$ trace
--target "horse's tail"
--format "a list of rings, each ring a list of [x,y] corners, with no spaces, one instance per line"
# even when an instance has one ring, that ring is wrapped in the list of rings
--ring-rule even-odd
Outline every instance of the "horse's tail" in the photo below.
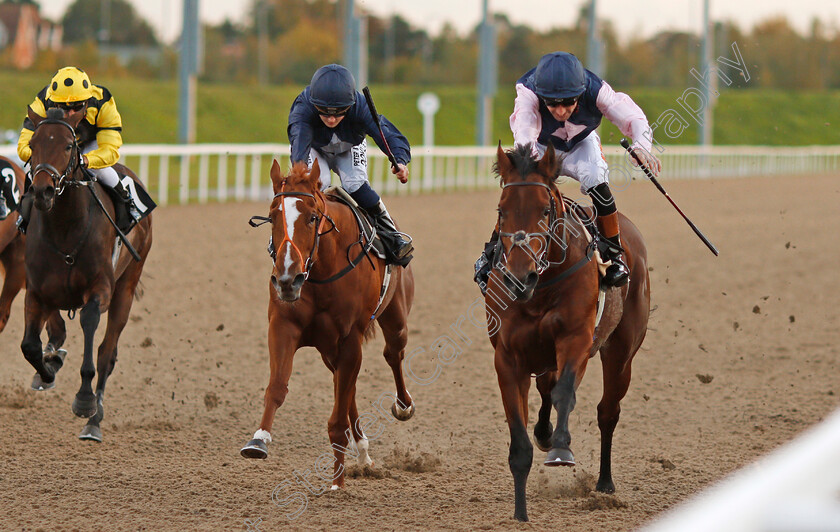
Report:
[[[364,333],[364,343],[371,339],[375,338],[376,328],[376,320],[371,319]]]
[[[139,280],[137,286],[135,287],[134,294],[134,299],[138,301],[141,300],[144,295],[145,288],[142,280]]]

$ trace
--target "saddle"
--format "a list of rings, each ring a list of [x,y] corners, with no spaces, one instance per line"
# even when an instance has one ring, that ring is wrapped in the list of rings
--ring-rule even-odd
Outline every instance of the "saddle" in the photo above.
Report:
[[[157,206],[143,186],[138,184],[131,176],[115,167],[122,187],[130,195],[130,201],[119,194],[117,190],[107,186],[103,187],[109,195],[115,208],[115,221],[118,227],[124,234],[128,234],[133,227],[141,220],[150,214],[153,209]],[[90,179],[96,179],[86,168],[86,173]]]
[[[568,212],[575,216],[587,232],[587,238],[590,242],[595,241],[596,245],[596,251],[594,257],[598,266],[600,276],[603,277],[606,270],[612,262],[603,260],[604,249],[607,244],[601,237],[595,222],[594,208],[588,208],[581,205],[570,198],[564,195],[563,200]]]
[[[341,186],[331,186],[324,192],[329,198],[344,204],[350,208],[354,215],[361,235],[362,240],[360,243],[363,247],[381,259],[386,260],[387,258],[384,244],[378,235],[373,221],[370,217]]]
[[[15,171],[12,164],[3,159],[0,159],[0,220],[4,219],[19,208],[19,202],[21,193],[17,184]]]

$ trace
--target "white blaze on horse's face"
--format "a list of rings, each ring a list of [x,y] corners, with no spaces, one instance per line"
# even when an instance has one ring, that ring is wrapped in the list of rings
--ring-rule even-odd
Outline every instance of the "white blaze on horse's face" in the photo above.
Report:
[[[295,224],[301,213],[297,207],[299,202],[303,201],[299,198],[291,197],[287,197],[283,199],[283,213],[285,217],[287,235],[289,240],[294,241]],[[294,265],[293,246],[286,244],[286,252],[284,260],[284,270],[280,274],[280,279],[283,280],[286,278],[294,277],[290,274],[290,268]]]

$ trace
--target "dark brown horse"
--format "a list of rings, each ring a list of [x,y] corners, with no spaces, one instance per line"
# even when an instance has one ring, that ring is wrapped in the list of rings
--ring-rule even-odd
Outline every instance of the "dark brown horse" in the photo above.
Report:
[[[567,208],[555,183],[559,172],[553,149],[549,149],[540,161],[533,159],[529,146],[506,152],[499,147],[497,167],[503,189],[498,208],[498,228],[501,239],[501,259],[491,275],[485,300],[491,342],[495,349],[495,365],[511,438],[508,462],[514,478],[516,520],[527,521],[525,490],[534,452],[527,433],[528,413],[528,392],[533,374],[542,400],[533,438],[540,449],[547,452],[545,466],[575,465],[570,447],[569,416],[575,405],[575,394],[590,358],[600,350],[603,369],[604,392],[598,407],[598,422],[601,433],[600,475],[595,489],[609,494],[615,491],[611,473],[612,436],[619,417],[621,399],[625,396],[631,377],[631,361],[646,335],[650,295],[646,250],[640,231],[624,216],[620,215],[621,234],[632,279],[626,287],[607,290],[603,313],[596,328],[600,276],[593,256],[594,244],[590,244],[580,218]],[[554,428],[549,418],[553,406],[557,413],[557,424]]]
[[[40,334],[46,320],[60,328],[60,342],[64,341],[64,325],[57,311],[80,309],[80,321],[84,335],[84,352],[81,370],[82,382],[71,409],[77,416],[90,418],[79,438],[101,441],[100,423],[103,417],[103,400],[106,381],[116,363],[118,339],[127,321],[144,264],[152,243],[152,225],[150,215],[141,220],[129,235],[129,241],[139,254],[140,260],[135,262],[124,247],[117,249],[115,229],[108,218],[114,220],[114,205],[103,186],[89,179],[79,163],[81,159],[74,129],[81,117],[66,123],[62,110],[51,109],[46,120],[30,110],[28,115],[36,128],[30,141],[32,182],[29,193],[34,195],[34,208],[28,228],[25,258],[27,291],[25,303],[25,331],[21,346],[24,356],[37,371],[32,386],[35,390],[53,387],[56,374],[63,363],[63,354],[56,351],[52,329],[47,350],[43,352]],[[108,314],[106,333],[99,348],[96,367],[93,362],[94,337],[101,315],[106,310]],[[129,175],[142,187],[131,171],[121,165],[114,165],[118,173]],[[98,374],[95,395],[92,389],[92,379]]]
[[[25,272],[24,261],[25,237],[15,228],[19,213],[15,211],[0,222],[0,259],[4,272],[4,279],[2,291],[0,295],[0,333],[4,330],[9,319],[12,302],[16,296],[25,285]],[[23,191],[25,175],[22,169],[12,161],[4,157],[0,157],[0,180],[9,179],[16,184],[19,191]]]
[[[385,338],[384,355],[393,372],[396,388],[396,399],[391,411],[398,420],[407,420],[414,414],[414,405],[404,383],[402,364],[408,334],[407,319],[413,300],[414,286],[411,268],[393,268],[387,290],[380,298],[386,271],[385,261],[374,256],[364,257],[360,247],[360,235],[355,216],[348,206],[325,196],[319,188],[320,169],[316,160],[310,172],[303,163],[296,164],[288,176],[283,176],[276,160],[271,169],[274,194],[269,217],[272,227],[272,242],[276,252],[270,282],[269,324],[270,378],[265,394],[265,408],[259,429],[240,453],[247,458],[266,458],[275,412],[285,401],[294,356],[299,347],[310,346],[317,348],[325,364],[333,374],[335,402],[328,424],[328,432],[335,456],[331,489],[344,487],[344,453],[351,447],[350,438],[355,440],[360,465],[369,465],[368,442],[363,429],[370,421],[361,424],[355,398],[357,377],[361,366],[363,342],[373,331],[374,321],[379,323]]]

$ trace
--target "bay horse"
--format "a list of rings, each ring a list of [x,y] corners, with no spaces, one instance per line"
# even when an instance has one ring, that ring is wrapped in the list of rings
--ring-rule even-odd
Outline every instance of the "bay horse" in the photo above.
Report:
[[[612,437],[619,418],[620,402],[627,392],[631,377],[631,361],[645,338],[650,306],[650,289],[646,248],[639,230],[619,212],[621,236],[631,274],[628,286],[608,289],[598,325],[599,268],[593,257],[596,242],[588,239],[580,217],[565,202],[555,183],[560,171],[553,149],[547,149],[540,161],[532,156],[530,145],[505,152],[498,146],[496,169],[501,179],[502,191],[498,206],[499,259],[489,279],[485,301],[491,343],[495,350],[494,362],[510,434],[509,463],[514,480],[515,520],[527,521],[526,484],[534,452],[527,433],[529,386],[533,374],[542,401],[534,431],[534,441],[546,454],[545,466],[572,466],[576,463],[570,448],[569,416],[576,402],[576,390],[585,372],[588,360],[600,350],[603,372],[603,395],[598,407],[598,424],[601,434],[600,473],[595,490],[611,494],[615,491],[611,470]],[[553,406],[557,413],[557,424],[554,428],[549,418]]]
[[[0,333],[4,330],[8,322],[13,301],[25,284],[25,273],[24,260],[25,238],[17,229],[16,224],[19,215],[17,211],[13,211],[4,220],[0,221],[0,262],[4,271],[4,278],[2,291],[0,291]],[[24,187],[25,174],[19,166],[6,157],[0,157],[0,180],[10,180],[13,189],[16,184],[18,191],[23,191]]]
[[[64,323],[57,311],[66,309],[73,314],[80,308],[80,322],[84,336],[84,350],[81,372],[82,381],[71,408],[76,416],[89,418],[79,439],[102,441],[100,423],[104,415],[103,404],[106,381],[116,365],[118,338],[126,324],[144,265],[152,244],[152,223],[150,215],[142,219],[128,235],[129,241],[139,255],[140,261],[132,259],[124,245],[117,250],[115,229],[110,221],[115,215],[113,202],[101,184],[90,180],[80,165],[81,155],[75,131],[82,114],[66,122],[63,110],[51,108],[44,119],[30,109],[27,114],[34,125],[34,133],[30,141],[32,152],[30,163],[32,183],[28,192],[34,196],[34,206],[28,228],[25,258],[27,292],[25,302],[25,330],[21,348],[26,359],[37,371],[32,384],[33,389],[43,390],[54,386],[56,374],[63,364],[64,354],[53,341],[52,330],[46,351],[42,350],[41,331],[47,319],[60,329],[60,341],[64,340]],[[102,313],[108,311],[106,332],[99,347],[96,367],[93,362],[94,337]],[[131,176],[138,187],[142,186],[134,173],[118,163],[114,167],[119,174]],[[96,394],[92,389],[92,379],[97,374]]]
[[[359,465],[371,465],[364,428],[372,420],[360,417],[356,403],[356,383],[361,364],[363,343],[373,333],[374,322],[378,322],[385,338],[384,356],[392,370],[396,387],[396,396],[390,412],[402,422],[412,417],[416,408],[405,386],[402,365],[408,333],[407,320],[415,294],[412,268],[393,267],[385,294],[380,294],[387,271],[384,260],[360,250],[361,237],[356,217],[349,206],[325,195],[320,188],[320,169],[317,159],[310,170],[304,163],[296,163],[285,177],[275,159],[270,172],[274,194],[268,218],[254,217],[272,224],[272,240],[275,251],[269,286],[270,293],[268,339],[270,358],[270,378],[265,394],[265,407],[259,429],[240,453],[247,458],[266,458],[275,414],[286,398],[294,355],[300,347],[311,346],[318,350],[324,363],[333,374],[334,406],[328,422],[328,432],[334,455],[331,489],[344,488],[344,455],[350,445],[350,437],[355,441]]]

